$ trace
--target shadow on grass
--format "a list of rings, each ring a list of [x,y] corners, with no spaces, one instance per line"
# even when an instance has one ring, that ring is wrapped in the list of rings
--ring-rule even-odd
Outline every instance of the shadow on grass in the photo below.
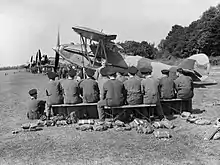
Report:
[[[169,115],[165,117],[169,120],[173,120],[177,118],[177,116]]]
[[[201,114],[202,113],[206,111],[203,109],[202,110],[197,108],[194,109],[190,112],[193,114]]]
[[[206,88],[206,86],[201,84],[194,84],[194,88]]]

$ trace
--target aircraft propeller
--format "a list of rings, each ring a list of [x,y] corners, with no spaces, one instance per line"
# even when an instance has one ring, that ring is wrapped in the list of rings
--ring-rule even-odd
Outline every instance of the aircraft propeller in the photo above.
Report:
[[[57,42],[56,48],[54,49],[55,51],[55,64],[54,71],[57,72],[57,70],[59,62],[59,54],[60,40],[59,30],[58,28]]]

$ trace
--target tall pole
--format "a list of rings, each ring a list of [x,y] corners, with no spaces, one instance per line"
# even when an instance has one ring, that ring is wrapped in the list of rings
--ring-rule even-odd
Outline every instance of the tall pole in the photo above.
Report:
[[[83,77],[85,80],[85,76],[84,63],[84,57],[82,55],[82,64],[83,66],[82,71]],[[83,53],[83,48],[82,43],[84,45],[83,39],[82,35],[80,35],[81,49]]]

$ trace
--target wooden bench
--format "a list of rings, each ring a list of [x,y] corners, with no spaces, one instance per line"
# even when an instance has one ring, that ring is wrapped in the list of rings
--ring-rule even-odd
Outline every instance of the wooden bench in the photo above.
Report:
[[[81,103],[77,104],[62,104],[52,105],[53,109],[55,107],[73,107],[86,106],[95,106],[98,104],[96,103]]]
[[[175,113],[180,114],[184,111],[188,111],[191,112],[192,110],[192,99],[181,99],[175,98],[177,99],[163,99],[159,100],[161,101],[161,104],[163,108],[163,109],[165,113],[168,107],[169,110],[167,111],[171,110]]]
[[[115,120],[124,113],[126,113],[126,110],[132,108],[134,108],[135,111],[143,117],[148,120],[151,121],[151,118],[155,117],[154,116],[154,110],[156,106],[156,104],[141,104],[137,105],[125,105],[113,107],[105,106],[104,109],[110,109],[112,113],[112,114],[108,114],[113,118],[113,110],[116,109],[123,109],[123,111],[117,114],[115,118],[112,120]],[[149,109],[148,114],[148,116],[145,115],[138,110],[136,110],[141,108],[145,108]]]
[[[54,113],[54,115],[59,114],[63,114],[64,116],[68,116],[72,111],[73,113],[73,111],[77,113],[77,116],[82,117],[83,117],[83,113],[88,113],[88,115],[92,118],[97,118],[98,115],[96,107],[97,105],[97,103],[81,103],[77,104],[64,104],[52,105],[52,109]],[[89,110],[87,109],[90,108]],[[94,107],[95,105],[95,109]]]
[[[79,104],[64,104],[52,105],[52,109],[55,115],[58,114],[63,114],[64,116],[68,116],[72,111],[78,112],[78,116],[80,116],[80,114],[79,110],[83,108],[87,109],[88,107],[95,106],[95,109],[92,110],[91,108],[88,112],[90,111],[90,115],[89,113],[88,115],[92,118],[96,118],[98,117],[97,108],[96,110],[97,103],[81,103]],[[111,110],[111,112],[109,114],[106,110],[107,115],[108,115],[113,118],[113,110],[116,109],[122,109],[124,110],[115,117],[118,117],[126,111],[126,109],[134,108],[136,110],[135,108],[148,108],[149,110],[149,117],[153,117],[154,111],[153,111],[156,106],[156,104],[141,104],[139,105],[124,105],[115,107],[111,107],[105,106],[104,109],[107,110]],[[135,111],[144,117],[147,118],[147,116],[143,115],[141,112],[137,111]],[[91,110],[93,111],[92,113]],[[92,114],[94,115],[91,115]]]

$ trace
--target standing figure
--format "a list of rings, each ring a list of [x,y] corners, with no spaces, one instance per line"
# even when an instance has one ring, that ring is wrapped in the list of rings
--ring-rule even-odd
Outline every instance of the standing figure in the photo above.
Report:
[[[46,87],[46,94],[47,98],[46,107],[46,114],[48,118],[49,118],[49,117],[54,115],[52,111],[51,110],[52,105],[58,104],[62,104],[63,102],[63,90],[61,85],[59,81],[55,80],[55,79],[57,76],[58,75],[54,72],[49,72],[48,75],[49,81]]]
[[[101,67],[96,70],[94,74],[94,78],[97,80],[103,76],[100,74],[100,70],[105,67],[106,67],[106,60],[104,59],[102,59],[101,63]]]
[[[68,72],[67,67],[63,67],[62,70],[62,78],[65,79],[67,78],[67,74]]]
[[[74,79],[78,82],[80,82],[83,78],[83,69],[77,69],[77,71],[76,75]]]
[[[98,80],[98,85],[100,93],[100,98],[101,100],[101,96],[103,95],[103,87],[104,83],[108,81],[109,79],[107,73],[107,69],[109,68],[105,67],[103,68],[101,68],[100,71],[101,76]]]
[[[62,77],[62,68],[60,67],[58,71],[58,76],[60,80]]]

